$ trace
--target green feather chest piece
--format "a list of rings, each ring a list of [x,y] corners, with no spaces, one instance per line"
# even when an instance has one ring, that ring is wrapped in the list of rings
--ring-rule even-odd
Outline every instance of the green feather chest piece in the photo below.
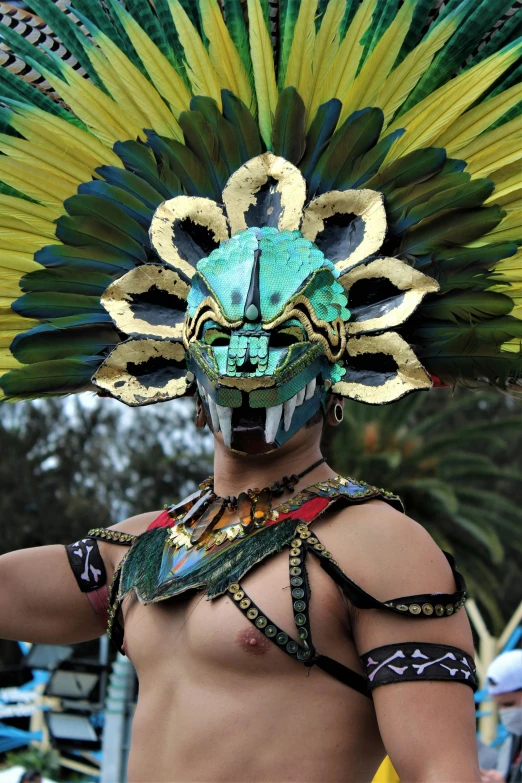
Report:
[[[242,578],[251,568],[290,543],[300,521],[311,522],[335,503],[342,505],[359,504],[372,499],[382,499],[402,511],[402,504],[396,495],[365,484],[340,477],[310,486],[274,509],[272,520],[265,527],[256,529],[247,534],[240,535],[241,524],[233,524],[211,533],[205,543],[194,546],[190,542],[190,531],[174,520],[171,526],[157,528],[147,531],[135,539],[122,567],[117,593],[112,597],[117,605],[125,595],[134,590],[142,603],[148,604],[171,598],[192,589],[205,589],[209,599],[224,594],[229,584]]]

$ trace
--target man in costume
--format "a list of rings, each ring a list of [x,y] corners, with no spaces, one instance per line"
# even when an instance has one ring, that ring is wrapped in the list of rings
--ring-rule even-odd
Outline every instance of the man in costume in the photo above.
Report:
[[[94,527],[74,545],[15,552],[0,559],[0,635],[36,641],[81,641],[108,632],[135,665],[141,683],[128,778],[133,781],[369,781],[387,750],[403,781],[479,781],[472,690],[476,685],[463,577],[423,530],[403,514],[399,499],[382,489],[337,476],[323,461],[319,446],[323,419],[340,422],[344,397],[379,405],[436,385],[488,383],[515,393],[519,374],[518,206],[520,17],[510,0],[404,0],[285,0],[198,0],[75,1],[58,8],[49,0],[32,0],[30,7],[48,23],[3,5],[2,135],[0,139],[2,303],[2,392],[7,400],[94,390],[134,407],[196,394],[198,425],[212,428],[216,447],[215,472],[192,496],[162,512],[143,514],[106,530]]]

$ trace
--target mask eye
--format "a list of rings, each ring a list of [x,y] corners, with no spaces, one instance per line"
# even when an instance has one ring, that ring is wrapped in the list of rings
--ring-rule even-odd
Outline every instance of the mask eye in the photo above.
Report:
[[[304,331],[300,325],[298,326],[289,326],[278,329],[272,332],[270,338],[270,347],[281,348],[288,347],[294,344],[304,342],[306,338]]]
[[[213,347],[228,346],[230,342],[230,333],[220,329],[211,328],[206,330],[202,340],[206,343],[205,344],[213,346]]]

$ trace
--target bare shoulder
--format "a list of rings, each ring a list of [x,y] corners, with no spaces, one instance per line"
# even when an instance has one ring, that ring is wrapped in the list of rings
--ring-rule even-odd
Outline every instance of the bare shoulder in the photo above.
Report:
[[[150,512],[146,512],[130,517],[119,523],[112,525],[107,529],[128,533],[134,535],[139,535],[146,531],[148,527],[163,511],[152,511]]]
[[[375,500],[363,504],[346,507],[325,519],[316,529],[321,539],[352,579],[377,598],[383,601],[398,597],[420,593],[441,592],[452,592],[456,589],[454,579],[448,561],[429,533],[417,522],[382,501]]]

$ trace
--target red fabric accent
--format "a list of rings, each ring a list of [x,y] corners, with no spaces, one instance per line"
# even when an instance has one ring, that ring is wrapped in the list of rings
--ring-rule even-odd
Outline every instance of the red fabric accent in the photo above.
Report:
[[[147,530],[163,527],[168,527],[172,520],[169,516],[168,510],[164,510],[156,519],[151,522],[147,528]]]
[[[304,522],[311,522],[328,507],[331,502],[329,498],[315,497],[307,501],[298,509],[284,513],[280,513],[277,520],[271,520],[267,523],[267,527],[285,519],[292,518],[298,519]],[[164,510],[153,522],[149,524],[147,530],[163,527],[168,527],[172,520],[169,516],[168,511]]]
[[[280,513],[277,520],[269,521],[267,525],[268,526],[275,524],[285,519],[294,518],[308,523],[312,521],[327,508],[331,501],[329,498],[319,497],[314,497],[307,501],[299,508],[286,513]]]
[[[107,615],[109,607],[108,585],[103,585],[102,587],[96,590],[86,593],[86,595],[90,602],[95,612],[99,618],[103,626],[106,627],[108,618]]]

